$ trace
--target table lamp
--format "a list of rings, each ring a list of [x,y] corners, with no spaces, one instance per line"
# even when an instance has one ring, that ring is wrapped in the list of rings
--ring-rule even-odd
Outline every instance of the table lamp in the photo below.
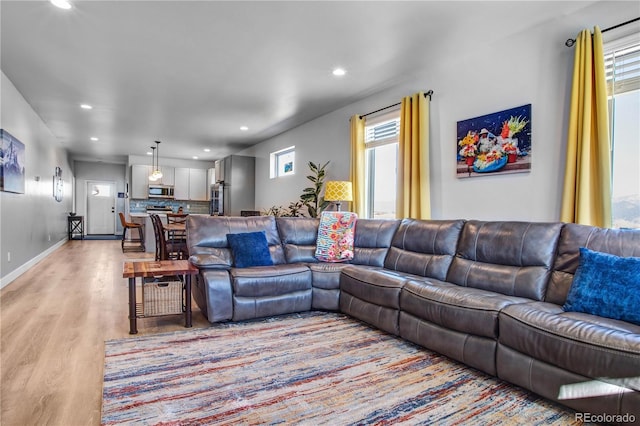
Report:
[[[341,203],[343,201],[349,202],[353,200],[352,189],[352,183],[349,181],[327,181],[324,198],[327,201],[335,202],[338,211],[340,211]]]

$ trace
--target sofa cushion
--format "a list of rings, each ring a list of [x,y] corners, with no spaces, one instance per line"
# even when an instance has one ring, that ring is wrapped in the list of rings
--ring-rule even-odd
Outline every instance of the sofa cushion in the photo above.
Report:
[[[398,310],[400,308],[399,301],[400,291],[402,287],[411,277],[406,274],[388,270],[357,265],[347,265],[342,271],[340,278],[340,288],[342,292],[345,292],[357,298],[373,304]]]
[[[617,320],[605,318],[584,313],[566,312],[558,305],[542,302],[525,303],[507,306],[501,311],[499,319],[500,334],[499,339],[500,343],[517,351],[544,362],[590,378],[603,378],[632,379],[636,390],[640,390],[640,326]]]
[[[469,334],[497,339],[498,335],[498,314],[504,308],[512,304],[529,302],[529,299],[515,297],[480,289],[460,287],[454,284],[432,279],[408,281],[404,286],[400,295],[400,305],[401,311],[409,313],[418,318],[443,327]]]
[[[459,234],[464,222],[460,220],[448,220],[444,221],[432,220],[403,219],[394,237],[384,264],[386,269],[444,280],[448,269],[455,254]]]
[[[234,267],[239,268],[259,266],[268,266],[273,265],[264,231],[233,234],[227,234],[227,238],[233,255],[234,263]]]
[[[512,296],[523,297],[535,300],[543,300],[549,280],[562,223],[510,222],[495,222],[467,221],[461,233],[456,255],[447,274],[446,281],[462,286],[483,289]]]
[[[565,224],[562,229],[558,245],[557,254],[554,261],[553,270],[546,294],[545,301],[560,305],[564,304],[579,263],[579,248],[584,247],[592,250],[624,257],[640,257],[640,230],[622,229],[611,229],[575,224]]]
[[[577,269],[566,301],[563,307],[564,311],[582,312],[614,319],[619,319],[640,325],[640,258],[630,257],[626,258],[590,250],[585,248],[580,248],[579,265]]]
[[[354,229],[356,223],[357,217],[356,213],[347,212],[325,211],[321,215],[316,246],[315,256],[318,260],[326,262],[341,262],[353,259]]]
[[[233,293],[234,297],[260,297],[275,296],[307,290],[311,290],[311,274],[308,267],[302,264],[281,264],[283,265],[263,266],[248,268],[233,268],[230,270]]]
[[[354,257],[351,263],[356,264],[382,267],[393,238],[400,224],[400,220],[374,219],[365,219],[359,218],[355,226],[354,249]]]
[[[277,227],[284,250],[287,263],[298,263],[302,262],[311,263],[319,262],[315,257],[316,244],[319,222],[319,218],[280,217],[276,218]]]
[[[318,263],[313,263],[308,265],[312,275],[312,286],[315,288],[320,288],[329,290],[332,289],[339,289],[339,282],[340,274],[344,267],[348,265],[347,263],[327,263],[322,262]]]

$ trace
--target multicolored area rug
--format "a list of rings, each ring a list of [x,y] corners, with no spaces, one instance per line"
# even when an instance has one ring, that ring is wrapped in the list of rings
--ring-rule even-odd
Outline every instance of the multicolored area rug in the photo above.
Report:
[[[571,411],[526,391],[373,328],[343,315],[314,312],[259,321],[219,325],[209,328],[110,341],[106,342],[102,416],[102,424],[184,425],[189,424],[324,424],[339,425],[372,424],[474,424],[493,425],[516,424],[577,424]]]

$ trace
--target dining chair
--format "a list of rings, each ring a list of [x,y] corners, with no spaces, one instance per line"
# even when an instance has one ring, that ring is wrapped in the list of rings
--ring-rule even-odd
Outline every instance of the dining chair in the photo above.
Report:
[[[168,223],[186,223],[186,220],[189,214],[187,213],[166,213],[167,217]]]
[[[119,216],[123,229],[121,245],[123,252],[132,251],[145,251],[144,238],[144,232],[143,225],[138,223],[130,222],[126,221],[126,219],[123,213],[119,211]],[[138,231],[138,238],[134,238],[132,232],[134,229]],[[129,239],[126,238],[127,230],[129,230]]]
[[[151,214],[150,216],[154,229],[156,244],[155,261],[166,260],[187,259],[187,251],[186,242],[176,241],[167,241],[161,218],[156,214]]]

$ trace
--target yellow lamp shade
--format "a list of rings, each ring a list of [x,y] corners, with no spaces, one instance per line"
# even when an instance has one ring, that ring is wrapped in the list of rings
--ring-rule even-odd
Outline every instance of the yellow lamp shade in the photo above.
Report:
[[[324,198],[327,201],[353,201],[352,187],[352,183],[349,181],[327,181]]]

